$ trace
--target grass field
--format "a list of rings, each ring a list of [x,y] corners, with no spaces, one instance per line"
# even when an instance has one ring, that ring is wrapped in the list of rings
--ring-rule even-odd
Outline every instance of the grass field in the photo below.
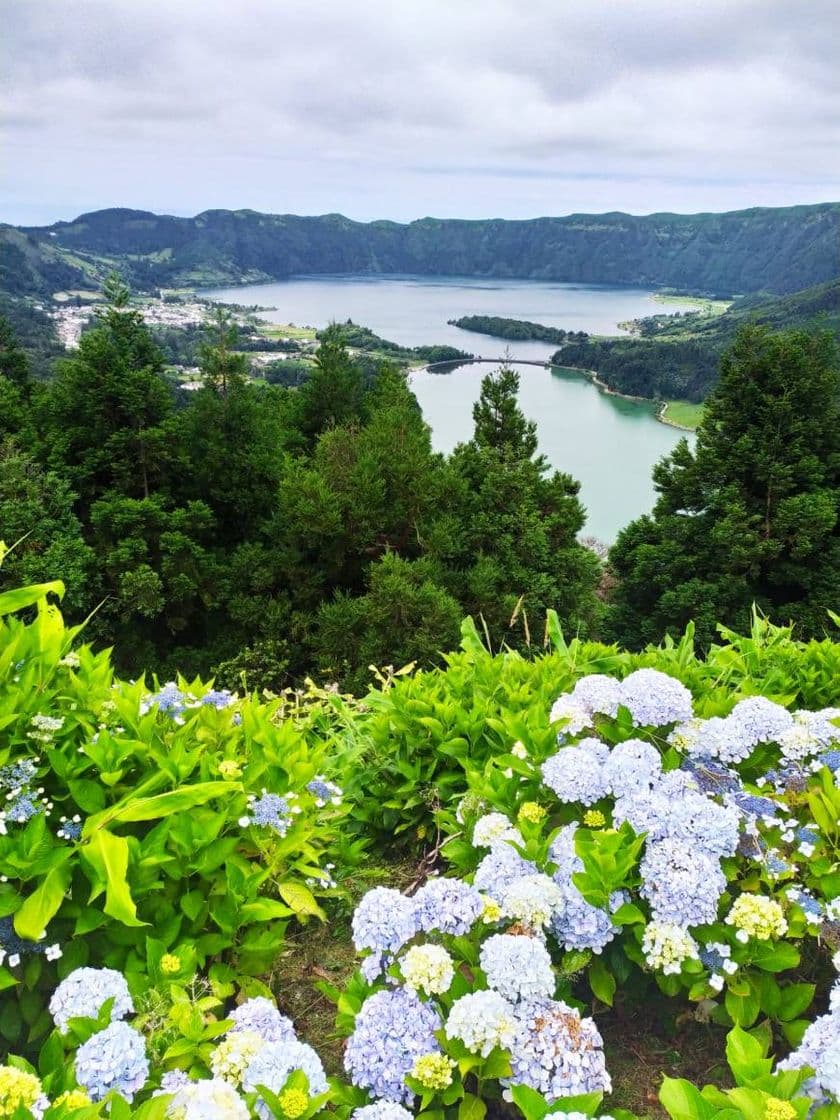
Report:
[[[308,327],[300,327],[293,324],[259,323],[258,327],[259,333],[270,339],[287,338],[295,340],[316,340],[316,328]]]
[[[680,295],[672,295],[665,293],[656,293],[650,298],[657,303],[666,304],[680,305],[687,310],[697,310],[708,315],[720,315],[731,306],[731,300],[720,300]]]
[[[663,422],[684,428],[693,430],[697,428],[703,416],[704,404],[677,400],[664,401],[659,417]]]

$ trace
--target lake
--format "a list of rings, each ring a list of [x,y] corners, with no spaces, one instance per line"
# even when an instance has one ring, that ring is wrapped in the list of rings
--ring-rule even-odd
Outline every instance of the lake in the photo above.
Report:
[[[223,302],[277,308],[261,314],[268,321],[323,327],[331,321],[352,320],[401,345],[449,344],[483,357],[501,357],[508,343],[447,325],[447,319],[479,314],[525,319],[569,330],[584,330],[592,334],[619,334],[618,322],[656,313],[651,291],[528,281],[437,277],[321,276],[296,278],[287,282],[208,290],[201,294]],[[672,450],[683,434],[655,420],[653,406],[603,394],[582,375],[513,363],[521,378],[520,402],[527,416],[537,420],[540,448],[551,464],[581,480],[581,497],[588,511],[585,532],[611,544],[621,527],[654,504],[651,470],[657,460]],[[432,432],[435,449],[447,452],[472,433],[472,407],[479,394],[481,378],[494,368],[490,365],[462,366],[450,374],[414,373],[410,382]],[[555,352],[556,345],[533,341],[509,343],[513,358],[545,360]]]

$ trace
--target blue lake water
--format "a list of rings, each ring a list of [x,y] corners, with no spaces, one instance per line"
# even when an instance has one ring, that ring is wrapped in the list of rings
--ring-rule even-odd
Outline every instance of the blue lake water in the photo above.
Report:
[[[618,322],[658,312],[650,291],[528,281],[422,277],[322,276],[297,278],[286,282],[211,290],[201,294],[219,301],[275,308],[261,314],[269,321],[319,327],[348,318],[401,345],[448,344],[484,357],[501,358],[507,343],[448,325],[446,320],[475,314],[511,317],[593,334],[619,334]],[[602,393],[583,376],[532,366],[514,364],[521,377],[520,402],[525,414],[537,421],[541,449],[551,464],[581,480],[581,497],[588,511],[585,532],[611,543],[621,526],[653,506],[652,466],[674,447],[683,434],[656,421],[653,407]],[[414,373],[410,382],[432,432],[434,446],[445,453],[472,433],[472,407],[479,395],[481,379],[493,365],[462,366],[450,374]],[[538,342],[509,343],[512,359],[545,360],[555,352],[555,345]]]

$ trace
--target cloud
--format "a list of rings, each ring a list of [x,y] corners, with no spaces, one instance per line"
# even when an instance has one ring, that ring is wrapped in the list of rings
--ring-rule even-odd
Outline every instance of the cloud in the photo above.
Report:
[[[423,4],[368,0],[143,0],[4,0],[5,53],[0,70],[0,142],[8,220],[45,220],[104,205],[127,205],[189,213],[214,205],[311,212],[341,210],[355,216],[408,218],[427,213],[510,216],[592,209],[677,210],[813,201],[835,195],[840,167],[840,72],[832,56],[840,21],[836,0],[792,4],[787,0],[528,0],[424,0]]]

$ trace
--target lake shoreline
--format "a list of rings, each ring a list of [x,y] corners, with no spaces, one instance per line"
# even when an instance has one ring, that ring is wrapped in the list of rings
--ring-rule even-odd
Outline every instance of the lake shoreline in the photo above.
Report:
[[[657,402],[651,398],[623,393],[613,388],[601,379],[597,371],[592,370],[581,367],[566,366],[551,364],[551,369],[560,369],[583,375],[588,379],[604,394],[638,403],[648,404],[655,407],[654,415],[656,420],[669,427],[690,433],[697,430],[686,426],[667,418],[668,402]]]

